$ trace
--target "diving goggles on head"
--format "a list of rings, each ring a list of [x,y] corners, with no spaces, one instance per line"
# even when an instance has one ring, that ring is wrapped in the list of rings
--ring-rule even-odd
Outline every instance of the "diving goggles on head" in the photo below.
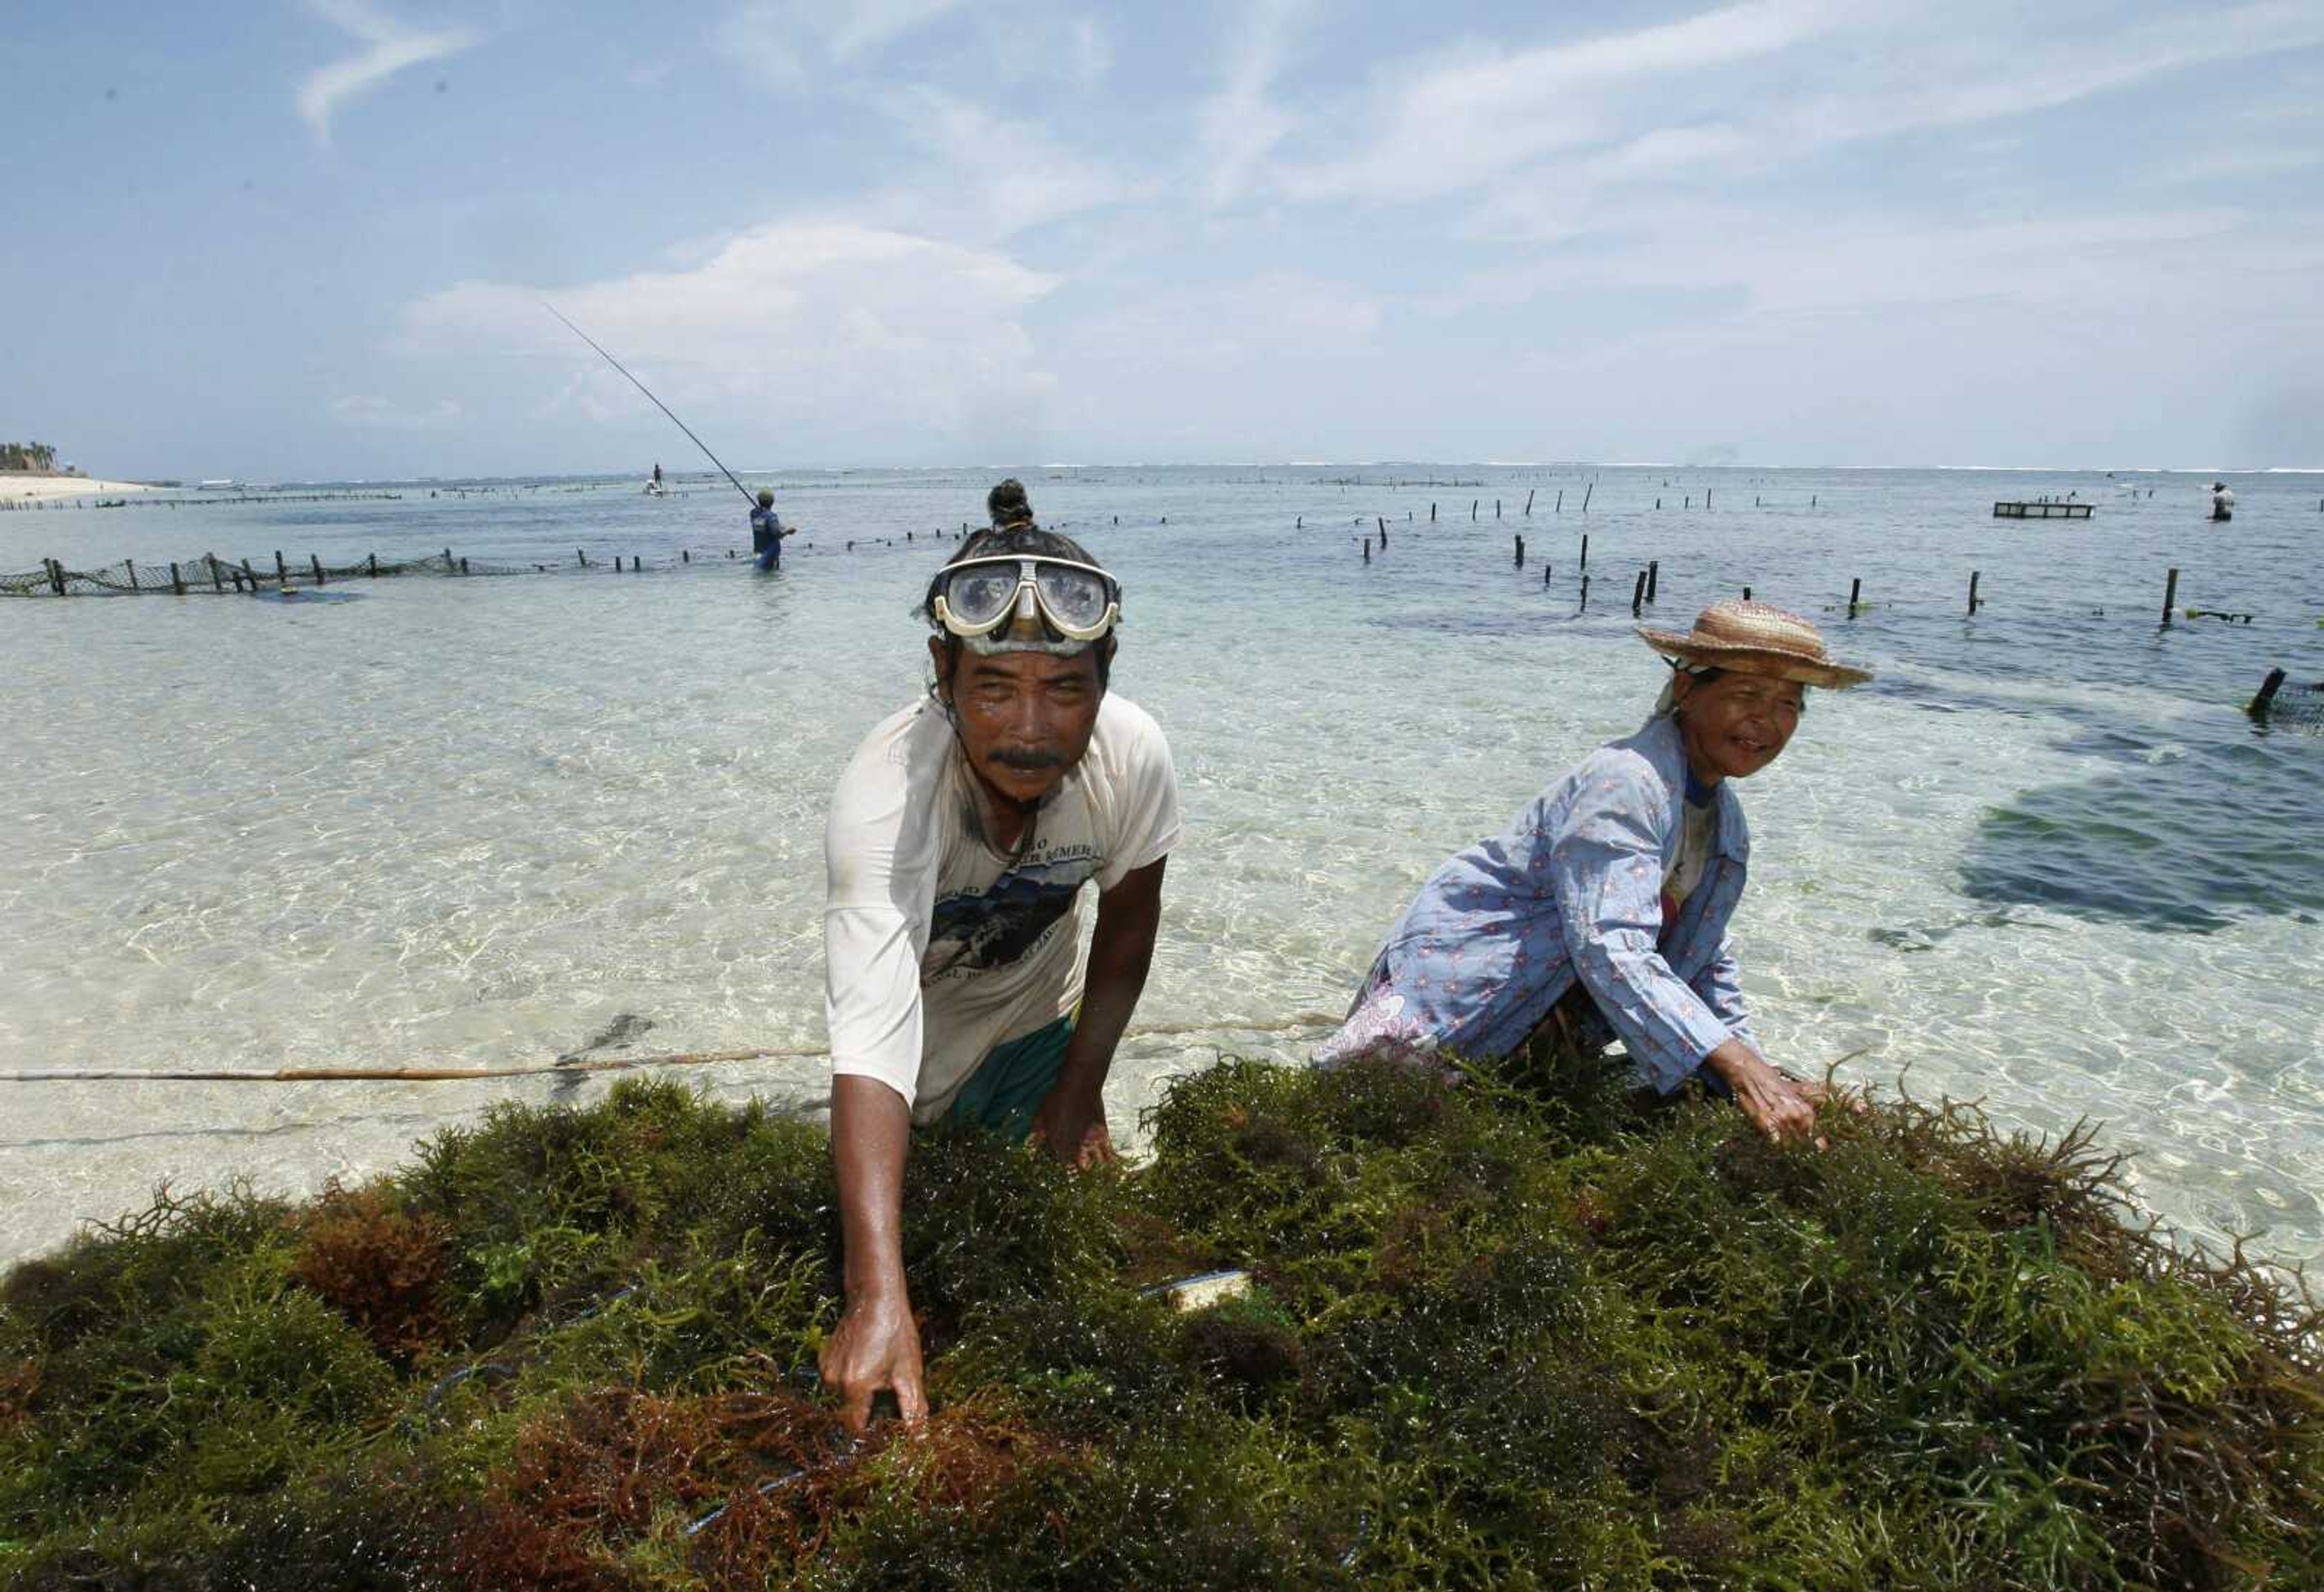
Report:
[[[1016,620],[1038,620],[1068,641],[1088,643],[1106,634],[1120,622],[1120,584],[1097,566],[1047,556],[1010,553],[966,560],[940,569],[929,588],[928,610],[933,619],[950,634],[966,638],[985,637],[1011,626]]]

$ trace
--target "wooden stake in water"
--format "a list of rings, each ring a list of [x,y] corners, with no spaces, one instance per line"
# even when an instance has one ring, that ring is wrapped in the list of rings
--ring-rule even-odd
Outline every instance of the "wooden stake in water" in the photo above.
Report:
[[[2246,709],[2253,717],[2264,717],[2271,708],[2273,699],[2286,678],[2286,671],[2281,668],[2274,668],[2267,674],[2258,693]]]
[[[2169,569],[2161,624],[2164,628],[2172,625],[2180,570],[2175,567]]]
[[[1861,583],[1860,578],[1854,578],[1851,581],[1850,594],[1848,602],[1848,616],[1852,619],[1856,617],[1858,614]]]
[[[1586,573],[1587,561],[1589,548],[1589,537],[1587,533],[1583,533],[1581,540],[1580,560],[1580,568]]]
[[[310,554],[310,563],[312,577],[318,587],[325,584],[325,572],[320,563],[318,555]]]
[[[1634,584],[1632,605],[1633,617],[1638,616],[1643,608],[1646,582],[1646,572],[1643,569],[1638,572]]]
[[[1529,489],[1524,510],[1524,515],[1529,518],[1532,509],[1536,489]]]
[[[1524,539],[1521,534],[1515,537],[1515,567],[1522,569],[1525,560],[1525,545]]]
[[[1594,492],[1594,479],[1586,485],[1584,499],[1581,507],[1581,512],[1586,513],[1588,509],[1591,494]]]
[[[1659,560],[1650,560],[1646,574],[1646,601],[1650,606],[1657,601]]]

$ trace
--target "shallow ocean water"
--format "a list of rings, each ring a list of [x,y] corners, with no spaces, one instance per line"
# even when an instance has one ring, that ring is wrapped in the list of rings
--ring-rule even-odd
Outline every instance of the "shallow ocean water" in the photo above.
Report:
[[[1659,665],[1629,632],[1633,577],[1660,560],[1655,622],[1681,629],[1702,603],[1742,589],[1806,612],[1881,678],[1861,692],[1819,695],[1784,761],[1743,788],[1755,867],[1735,931],[1759,1033],[1780,1061],[1889,1089],[1980,1097],[2001,1121],[2046,1134],[2099,1119],[2155,1211],[2203,1238],[2246,1233],[2286,1260],[2324,1254],[2322,736],[2257,729],[2237,709],[2272,665],[2324,681],[2324,481],[2303,476],[2236,477],[2237,520],[2211,527],[2197,476],[1562,467],[1283,467],[1021,470],[1045,521],[1083,538],[1126,584],[1117,688],[1155,712],[1173,739],[1188,810],[1139,1029],[1124,1049],[1108,1099],[1120,1134],[1168,1077],[1229,1050],[1296,1060],[1319,1031],[1293,1020],[1342,1009],[1390,918],[1444,853],[1490,831],[1592,745],[1636,727],[1659,684]],[[400,500],[0,514],[0,569],[225,556],[342,562],[438,551],[565,569],[558,576],[335,583],[330,604],[187,597],[0,602],[0,655],[14,705],[0,783],[0,1069],[532,1065],[583,1047],[630,1015],[628,1053],[821,1045],[821,816],[838,768],[870,724],[923,688],[923,631],[909,611],[945,551],[933,533],[977,517],[995,469],[771,477],[801,534],[771,580],[724,556],[748,544],[733,488],[693,478],[659,501],[625,483],[504,483],[484,494],[403,486]],[[416,1138],[505,1097],[540,1102],[602,1091],[604,1075],[446,1083],[0,1082],[0,1259],[21,1256],[139,1203],[157,1181],[304,1189],[394,1165]],[[819,1105],[823,1063],[808,1055],[678,1071],[718,1094]],[[1993,500],[2072,493],[2097,505],[2090,522],[1994,521]],[[2157,625],[2171,566],[2182,606],[2254,614]],[[1366,565],[1358,544],[1385,519],[1390,541]],[[1583,532],[1591,594],[1577,615]]]

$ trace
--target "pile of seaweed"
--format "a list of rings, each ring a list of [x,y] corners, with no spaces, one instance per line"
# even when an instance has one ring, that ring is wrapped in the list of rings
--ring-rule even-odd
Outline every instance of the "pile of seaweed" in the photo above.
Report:
[[[1997,1134],[1972,1108],[1901,1102],[1826,1121],[1827,1150],[1775,1148],[1720,1103],[1645,1106],[1598,1074],[1441,1079],[1394,1067],[1318,1074],[1229,1061],[1178,1084],[1149,1123],[1157,1153],[1144,1170],[1077,1176],[990,1138],[939,1135],[915,1143],[906,1236],[936,1411],[924,1429],[845,1436],[812,1370],[837,1309],[837,1245],[826,1142],[818,1127],[633,1081],[587,1110],[507,1109],[427,1143],[405,1172],[299,1205],[234,1192],[175,1198],[14,1271],[0,1287],[0,1577],[14,1587],[474,1587],[1294,1586],[2163,1587],[2324,1585],[2324,1376],[2313,1301],[2244,1257],[2192,1254],[2129,1219],[2115,1162],[2080,1133],[2047,1144]],[[1247,1296],[1182,1314],[1152,1285],[1227,1265],[1255,1273]]]

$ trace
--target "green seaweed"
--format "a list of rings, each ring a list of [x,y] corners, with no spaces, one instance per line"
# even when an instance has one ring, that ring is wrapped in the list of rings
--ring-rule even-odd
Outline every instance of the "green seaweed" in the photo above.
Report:
[[[2324,1585],[2324,1318],[2301,1285],[2234,1252],[2207,1254],[2137,1219],[2114,1158],[2084,1128],[2048,1143],[2000,1134],[1970,1106],[1904,1099],[1824,1115],[1822,1152],[1770,1146],[1718,1101],[1642,1102],[1610,1068],[1544,1053],[1465,1072],[1371,1065],[1321,1074],[1233,1060],[1178,1082],[1150,1117],[1151,1164],[1086,1176],[981,1134],[940,1133],[915,1142],[905,1233],[936,1413],[847,1440],[813,1368],[839,1303],[838,1247],[827,1145],[816,1127],[632,1079],[588,1109],[501,1109],[429,1141],[405,1172],[297,1206],[237,1189],[155,1203],[0,1279],[0,1585],[30,1587],[2246,1587]],[[1222,1265],[1253,1273],[1245,1295],[1182,1315],[1152,1285]]]

